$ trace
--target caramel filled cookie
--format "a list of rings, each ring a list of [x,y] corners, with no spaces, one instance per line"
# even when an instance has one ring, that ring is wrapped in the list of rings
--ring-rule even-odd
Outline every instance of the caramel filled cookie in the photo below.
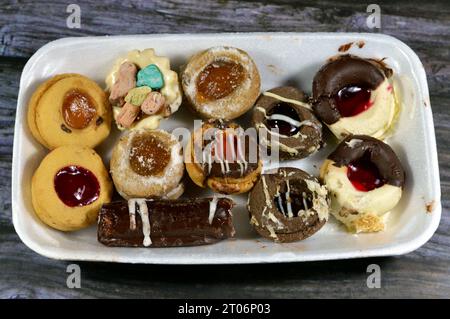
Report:
[[[181,181],[184,171],[184,167],[181,146],[176,137],[162,130],[150,130],[140,129],[131,131],[127,134],[121,137],[119,141],[114,148],[110,164],[110,169],[114,184],[120,195],[126,199],[133,198],[177,198],[183,194],[184,187]]]
[[[253,105],[259,95],[260,85],[260,77],[256,65],[247,53],[242,50],[231,47],[214,47],[197,54],[191,58],[182,73],[182,84],[185,95],[193,112],[206,119],[219,119],[230,120],[238,117],[249,110]]]
[[[225,123],[221,121],[210,121],[203,124],[203,126],[192,134],[190,143],[186,146],[185,161],[187,171],[190,177],[198,186],[205,187],[207,186],[216,192],[227,194],[235,194],[248,192],[253,186],[259,176],[262,169],[262,162],[259,158],[259,150],[256,141],[250,138],[245,136],[241,127],[234,123]]]
[[[331,195],[332,201],[332,214],[340,221],[346,225],[350,232],[372,232],[384,230],[383,215],[396,206],[400,199],[405,181],[405,174],[400,161],[390,146],[372,137],[360,135],[346,137],[338,146],[334,152],[330,154],[321,168],[321,176]]]
[[[78,145],[94,148],[110,134],[111,109],[104,92],[95,82],[86,77],[79,74],[61,74],[53,77],[39,86],[33,94],[29,102],[27,119],[31,134],[42,144],[49,149],[65,145]]]
[[[268,133],[273,136],[269,138],[261,140],[261,143],[269,148],[278,147],[280,158],[283,159],[304,158],[317,151],[323,143],[322,138],[322,125],[316,118],[312,112],[310,104],[308,104],[306,96],[303,92],[292,87],[279,87],[262,93],[255,105],[252,118],[253,126],[260,130],[264,130],[263,136]]]
[[[359,134],[368,135],[382,140],[392,128],[399,111],[399,107],[395,95],[392,78],[393,71],[385,66],[382,62],[372,59],[364,59],[349,55],[343,55],[333,59],[323,66],[314,77],[313,86],[314,110],[317,116],[326,124],[338,139],[342,139],[351,134]]]
[[[293,168],[280,168],[273,173],[263,174],[258,182],[249,194],[247,207],[250,214],[250,222],[257,232],[264,237],[277,242],[292,242],[302,240],[314,234],[325,224],[328,219],[329,207],[329,201],[326,187],[321,185],[316,178],[299,169]]]

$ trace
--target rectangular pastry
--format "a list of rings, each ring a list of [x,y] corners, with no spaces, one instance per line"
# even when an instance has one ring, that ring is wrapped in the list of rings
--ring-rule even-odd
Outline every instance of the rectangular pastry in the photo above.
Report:
[[[168,247],[191,246],[209,244],[234,236],[235,232],[232,221],[232,208],[235,204],[231,199],[215,197],[211,198],[167,200],[133,199],[126,201],[120,201],[104,204],[100,210],[98,222],[98,241],[107,246],[114,247]]]

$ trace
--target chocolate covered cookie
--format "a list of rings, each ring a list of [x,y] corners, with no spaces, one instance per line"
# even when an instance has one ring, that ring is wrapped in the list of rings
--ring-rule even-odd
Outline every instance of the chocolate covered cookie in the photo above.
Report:
[[[372,137],[360,135],[348,136],[341,142],[334,152],[330,154],[322,166],[320,174],[330,193],[332,200],[331,212],[337,219],[346,225],[350,232],[371,232],[383,230],[385,226],[383,216],[387,212],[394,208],[401,198],[405,180],[405,173],[400,161],[390,146]]]
[[[292,242],[302,240],[316,233],[326,222],[328,218],[329,206],[329,201],[326,187],[321,185],[316,178],[299,169],[293,168],[280,168],[273,173],[263,174],[249,195],[247,207],[250,214],[250,222],[258,233],[264,237],[277,242]]]
[[[395,97],[392,78],[393,71],[382,62],[372,59],[365,59],[350,55],[343,55],[332,59],[320,69],[314,77],[313,86],[313,96],[314,100],[313,107],[316,114],[330,129],[338,139],[342,139],[351,134],[363,134],[381,139],[385,137],[393,126],[398,113],[398,104]]]
[[[261,140],[261,144],[269,148],[278,147],[280,158],[283,159],[304,158],[317,151],[323,143],[322,136],[322,125],[313,114],[311,106],[307,101],[305,94],[301,91],[293,87],[281,87],[272,89],[261,94],[255,105],[252,118],[253,126],[262,131],[262,136],[271,135]]]

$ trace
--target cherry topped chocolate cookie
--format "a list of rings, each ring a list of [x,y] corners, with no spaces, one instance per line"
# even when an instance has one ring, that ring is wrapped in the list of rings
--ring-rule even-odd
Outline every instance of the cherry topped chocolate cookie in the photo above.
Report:
[[[329,201],[326,187],[320,184],[316,178],[301,170],[296,168],[280,168],[274,172],[261,175],[261,178],[249,194],[247,207],[251,217],[250,222],[258,233],[264,237],[277,242],[290,242],[302,240],[314,234],[325,224],[328,219],[329,207]]]
[[[335,151],[328,156],[321,169],[321,177],[332,195],[332,214],[339,220],[345,224],[351,232],[371,232],[383,230],[384,226],[383,215],[396,206],[400,199],[405,182],[405,173],[400,161],[390,146],[372,137],[361,135],[354,135],[346,138],[339,144]]]
[[[194,55],[189,61],[182,73],[182,84],[185,95],[193,112],[205,119],[219,119],[230,120],[238,117],[250,109],[253,105],[259,94],[260,84],[260,76],[256,65],[247,53],[242,50],[231,47],[214,47]]]
[[[313,86],[313,96],[314,100],[313,107],[316,114],[330,129],[338,139],[342,139],[351,134],[363,134],[381,139],[385,137],[392,127],[398,114],[398,107],[393,86],[393,71],[381,61],[370,59],[365,59],[350,55],[342,55],[332,59],[320,69],[314,77]]]
[[[301,91],[293,87],[281,87],[272,89],[261,94],[255,105],[252,118],[253,126],[260,130],[264,130],[261,135],[266,137],[261,140],[262,145],[272,149],[277,146],[281,160],[282,159],[305,158],[319,149],[323,143],[322,136],[322,126],[313,113],[310,105],[307,101],[305,94]]]

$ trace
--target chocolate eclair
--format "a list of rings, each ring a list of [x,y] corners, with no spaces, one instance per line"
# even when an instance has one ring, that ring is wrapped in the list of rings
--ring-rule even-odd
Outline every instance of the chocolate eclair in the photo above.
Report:
[[[98,228],[98,241],[107,246],[114,247],[175,247],[211,244],[224,239],[233,237],[235,233],[233,225],[231,210],[235,203],[231,199],[214,197],[210,198],[175,200],[163,200],[131,199],[127,201],[119,201],[103,205],[99,213]]]
[[[301,170],[296,168],[280,168],[273,173],[263,174],[249,195],[247,207],[250,214],[250,222],[258,233],[264,237],[277,242],[292,242],[302,240],[316,233],[326,222],[328,218],[329,206],[329,200],[326,187],[320,184],[316,178]]]
[[[262,93],[255,105],[252,118],[253,126],[260,130],[264,130],[262,137],[267,133],[273,136],[269,138],[261,140],[261,144],[269,148],[278,147],[280,158],[283,159],[305,158],[319,149],[323,143],[322,136],[322,126],[313,113],[311,105],[307,101],[306,95],[301,91],[293,87],[278,87]]]
[[[262,169],[262,162],[259,157],[259,149],[256,140],[249,136],[245,135],[243,129],[238,125],[234,123],[227,123],[218,120],[203,123],[202,127],[198,129],[192,134],[190,142],[186,148],[185,157],[185,162],[187,171],[190,177],[198,186],[205,187],[207,186],[216,192],[227,194],[232,194],[245,193],[251,189],[259,176]]]
[[[371,137],[362,135],[354,135],[346,138],[340,143],[334,152],[330,154],[322,166],[320,174],[330,193],[332,200],[331,213],[339,220],[346,225],[350,232],[372,232],[384,230],[383,215],[396,206],[400,199],[405,182],[405,172],[399,159],[390,146],[381,141]]]
[[[313,86],[313,107],[318,118],[326,124],[338,139],[342,139],[351,134],[363,134],[381,139],[385,138],[392,127],[398,114],[398,105],[396,101],[392,78],[393,71],[382,62],[372,59],[365,59],[350,55],[343,55],[332,59],[320,69],[314,77]]]

